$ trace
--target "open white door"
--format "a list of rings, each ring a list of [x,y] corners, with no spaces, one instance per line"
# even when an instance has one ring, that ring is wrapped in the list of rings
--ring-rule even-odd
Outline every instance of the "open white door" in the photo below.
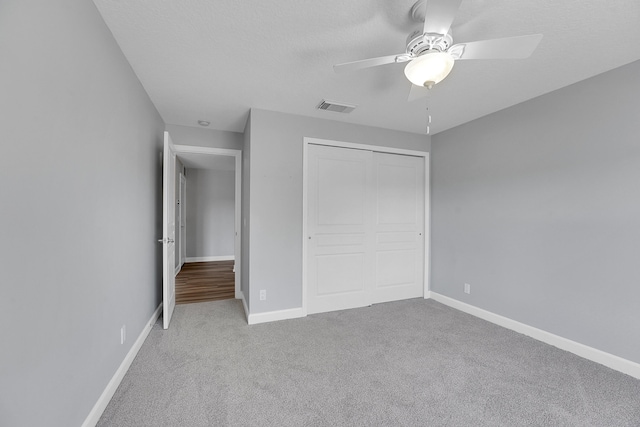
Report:
[[[168,329],[175,305],[175,178],[176,158],[175,149],[168,132],[164,132],[163,179],[163,237],[162,241],[163,245],[163,325],[164,329]]]

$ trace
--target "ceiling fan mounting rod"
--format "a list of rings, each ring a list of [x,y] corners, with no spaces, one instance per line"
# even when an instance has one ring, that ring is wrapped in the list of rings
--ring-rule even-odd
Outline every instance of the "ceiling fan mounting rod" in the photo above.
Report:
[[[412,19],[416,22],[424,23],[425,19],[426,5],[425,6],[426,0],[418,0],[412,7],[410,12]]]

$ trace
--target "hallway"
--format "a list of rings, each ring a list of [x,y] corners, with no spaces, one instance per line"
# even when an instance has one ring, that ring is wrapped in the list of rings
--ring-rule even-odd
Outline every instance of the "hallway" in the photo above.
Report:
[[[176,304],[183,304],[230,299],[235,298],[235,279],[233,269],[234,261],[216,261],[214,262],[205,262],[185,263],[176,277]]]

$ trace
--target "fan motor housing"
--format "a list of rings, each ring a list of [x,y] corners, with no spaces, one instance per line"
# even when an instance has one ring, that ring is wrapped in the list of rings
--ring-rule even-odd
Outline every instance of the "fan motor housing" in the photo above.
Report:
[[[436,51],[445,52],[453,43],[453,39],[450,31],[447,35],[427,33],[423,34],[421,30],[416,30],[409,35],[407,39],[407,45],[406,52],[413,57],[419,56],[426,51]]]

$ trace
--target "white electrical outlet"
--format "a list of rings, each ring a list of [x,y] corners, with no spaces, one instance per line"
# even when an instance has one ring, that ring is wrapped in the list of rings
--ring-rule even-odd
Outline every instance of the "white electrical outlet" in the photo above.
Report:
[[[471,293],[471,285],[467,283],[465,283],[464,286],[464,293],[469,294]]]
[[[266,290],[260,290],[260,292],[259,297],[261,301],[265,301],[267,299],[266,294]]]
[[[126,325],[123,325],[121,328],[121,344],[124,344],[126,340]]]

